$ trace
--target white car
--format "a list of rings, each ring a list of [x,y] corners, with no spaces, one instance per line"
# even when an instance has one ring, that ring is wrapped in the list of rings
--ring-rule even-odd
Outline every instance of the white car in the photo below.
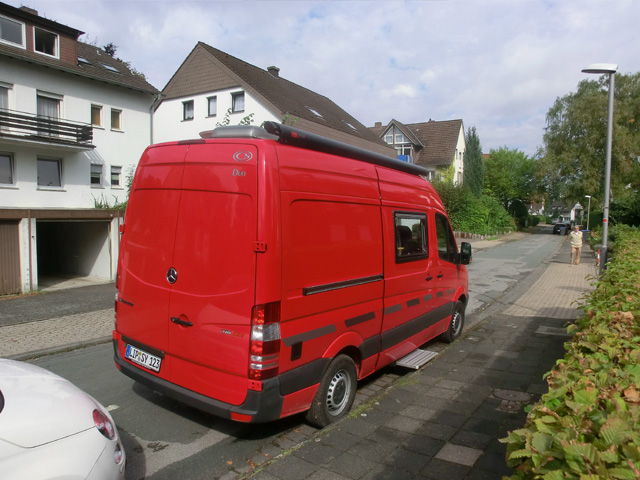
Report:
[[[4,479],[20,480],[63,479],[109,480],[124,479],[126,456],[112,417],[100,403],[65,379],[37,366],[22,362],[0,359],[0,477]]]

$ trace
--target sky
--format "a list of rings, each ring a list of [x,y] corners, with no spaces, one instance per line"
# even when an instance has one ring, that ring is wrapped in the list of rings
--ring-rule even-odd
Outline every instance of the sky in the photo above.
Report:
[[[576,91],[579,81],[598,79],[580,71],[592,63],[618,64],[618,73],[629,74],[640,72],[640,44],[637,33],[640,10],[639,0],[332,0],[317,1],[283,0],[167,1],[145,0],[2,0],[15,7],[28,6],[37,10],[39,15],[85,32],[79,40],[101,46],[113,42],[118,48],[115,56],[129,62],[161,91],[199,40],[262,69],[274,65],[280,68],[280,76],[331,99],[365,125],[387,124],[393,119],[406,123],[462,119],[466,130],[475,126],[484,153],[506,146],[534,156],[543,143],[546,114],[557,98]]]

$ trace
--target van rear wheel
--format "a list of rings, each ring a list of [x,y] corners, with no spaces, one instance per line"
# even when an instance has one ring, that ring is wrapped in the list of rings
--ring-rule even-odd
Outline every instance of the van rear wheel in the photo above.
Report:
[[[338,355],[331,362],[323,375],[318,390],[306,417],[310,423],[321,428],[333,423],[343,417],[349,412],[355,397],[357,386],[357,369],[352,359],[346,355]]]
[[[464,316],[465,310],[463,302],[458,301],[455,306],[452,314],[450,323],[448,328],[446,332],[441,335],[441,340],[447,343],[451,343],[461,335],[464,325]]]

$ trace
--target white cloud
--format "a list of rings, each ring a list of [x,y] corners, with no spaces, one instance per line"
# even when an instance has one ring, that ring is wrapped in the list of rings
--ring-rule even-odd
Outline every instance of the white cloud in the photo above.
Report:
[[[581,68],[595,62],[619,63],[622,74],[640,71],[640,58],[635,52],[637,21],[640,16],[640,2],[633,0],[529,0],[429,1],[407,0],[381,1],[264,1],[242,0],[215,1],[25,0],[27,4],[53,20],[87,32],[85,38],[100,45],[112,42],[119,46],[117,54],[144,73],[153,85],[161,90],[199,40],[262,68],[277,64],[282,76],[330,98],[366,125],[395,118],[405,123],[462,118],[466,127],[476,126],[484,151],[503,146],[518,148],[532,155],[542,143],[545,114],[557,98],[575,90],[579,81],[588,77],[581,73]],[[20,0],[4,0],[17,7]]]

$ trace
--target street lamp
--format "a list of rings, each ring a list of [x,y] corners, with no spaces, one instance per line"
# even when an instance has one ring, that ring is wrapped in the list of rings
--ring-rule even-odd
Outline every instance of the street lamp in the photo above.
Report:
[[[587,222],[587,226],[586,230],[589,231],[589,225],[590,209],[591,195],[585,195],[585,198],[588,198],[588,209]]]
[[[606,153],[604,202],[602,241],[600,259],[599,274],[602,275],[607,261],[607,254],[608,232],[610,185],[611,163],[612,138],[613,118],[614,82],[614,76],[618,67],[616,64],[611,64],[599,63],[590,65],[581,71],[584,73],[604,75],[602,74],[609,74],[609,80],[608,115]]]

